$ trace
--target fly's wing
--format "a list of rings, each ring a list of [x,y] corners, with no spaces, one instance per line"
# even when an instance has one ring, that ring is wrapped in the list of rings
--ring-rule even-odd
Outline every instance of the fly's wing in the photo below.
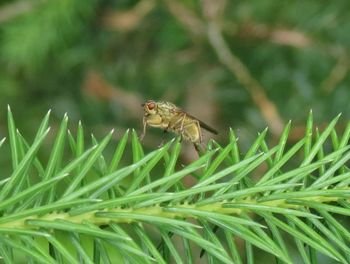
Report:
[[[178,111],[180,111],[186,113],[187,116],[194,119],[198,121],[201,127],[212,133],[216,135],[218,134],[218,131],[205,123],[199,119],[191,115],[186,112],[183,111],[179,109]]]
[[[198,120],[201,127],[212,133],[216,135],[218,134],[218,131],[211,127],[205,123],[198,119],[195,120]]]

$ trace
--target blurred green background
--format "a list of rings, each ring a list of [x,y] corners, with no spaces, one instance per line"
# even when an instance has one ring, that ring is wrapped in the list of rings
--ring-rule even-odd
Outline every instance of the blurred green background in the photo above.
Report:
[[[52,127],[55,131],[65,112],[70,117],[70,128],[74,132],[80,119],[87,135],[93,132],[99,139],[112,128],[116,128],[115,143],[128,127],[141,131],[142,109],[140,104],[148,99],[167,100],[175,103],[221,132],[215,139],[224,145],[230,126],[234,129],[244,150],[253,141],[258,132],[269,126],[271,143],[276,142],[285,124],[291,119],[293,123],[290,139],[290,144],[303,137],[309,109],[313,110],[315,121],[321,128],[341,111],[343,116],[337,128],[341,134],[350,115],[350,85],[349,71],[350,21],[349,16],[350,4],[348,0],[325,1],[315,0],[302,1],[298,0],[204,0],[200,1],[188,0],[98,0],[85,1],[79,0],[1,0],[0,8],[0,138],[7,136],[7,103],[11,106],[17,125],[25,137],[31,142],[44,114],[51,108]],[[144,142],[146,149],[156,148],[161,141],[162,132],[150,128]],[[2,171],[11,171],[10,155],[3,151],[0,157]]]
[[[32,0],[20,1],[2,0],[0,7],[0,97],[1,138],[6,135],[6,105],[11,104],[18,126],[25,135],[33,135],[41,119],[48,109],[52,109],[52,117],[58,122],[66,111],[74,128],[81,119],[87,131],[107,131],[113,127],[122,132],[127,128],[141,129],[142,109],[139,104],[148,99],[160,99],[172,101],[199,118],[217,128],[222,133],[215,139],[224,143],[229,126],[234,128],[239,136],[242,146],[251,143],[257,132],[269,126],[272,137],[277,138],[284,124],[292,118],[294,126],[290,140],[296,140],[303,135],[305,120],[310,109],[314,110],[315,120],[320,127],[341,111],[347,120],[350,114],[349,95],[349,69],[350,21],[349,17],[350,1],[339,0],[326,3],[318,0],[300,1],[279,0],[253,1],[205,0],[201,1],[113,0],[76,1],[72,0]],[[159,133],[151,128],[144,144],[151,148],[157,145]]]

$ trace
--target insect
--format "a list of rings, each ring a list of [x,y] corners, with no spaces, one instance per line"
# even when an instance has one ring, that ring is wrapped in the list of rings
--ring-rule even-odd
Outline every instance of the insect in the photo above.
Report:
[[[164,132],[171,131],[180,135],[184,139],[188,141],[192,142],[197,150],[199,145],[203,140],[201,127],[214,134],[218,134],[218,132],[214,129],[208,125],[184,111],[182,109],[171,103],[166,101],[159,101],[149,100],[145,103],[141,105],[144,107],[143,126],[143,132],[140,137],[141,141],[143,139],[146,133],[146,129],[147,125],[152,127],[156,127],[160,128],[164,130]]]

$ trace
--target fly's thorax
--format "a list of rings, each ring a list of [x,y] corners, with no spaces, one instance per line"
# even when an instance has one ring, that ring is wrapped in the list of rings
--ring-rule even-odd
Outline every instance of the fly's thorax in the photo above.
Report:
[[[161,101],[157,103],[157,111],[160,116],[162,116],[163,120],[165,120],[169,121],[170,119],[174,117],[175,113],[180,109],[173,104],[169,102],[163,101]]]

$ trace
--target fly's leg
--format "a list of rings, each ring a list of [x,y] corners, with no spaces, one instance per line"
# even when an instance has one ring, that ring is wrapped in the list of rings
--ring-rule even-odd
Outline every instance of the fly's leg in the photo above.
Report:
[[[180,127],[179,131],[180,137],[180,142],[182,142],[184,137],[184,123],[186,116],[186,114],[184,114],[181,119],[177,120],[179,121],[174,124],[174,129],[176,124],[177,125],[180,121]]]
[[[199,142],[192,143],[194,144],[195,151],[196,149],[198,156],[200,156],[204,154],[203,148],[201,148],[201,145],[203,141],[203,136],[199,121],[197,119],[196,121],[198,129],[199,137]]]
[[[140,134],[139,139],[141,142],[144,138],[146,133],[146,127],[147,125],[146,118],[144,115],[143,120],[143,131],[141,135]]]
[[[182,116],[178,118],[179,117],[174,118],[170,120],[168,128],[172,128],[173,130],[179,132],[177,133],[182,134],[184,129],[184,123],[186,116],[186,114],[183,114]],[[176,122],[173,122],[174,121]]]
[[[199,121],[197,120],[196,119],[197,129],[198,127],[199,139],[199,143],[202,143],[203,141],[203,137],[202,132]]]
[[[196,142],[194,143],[193,144],[193,145],[199,157],[201,154],[203,154],[203,149],[201,148],[201,144],[197,142]]]
[[[169,121],[168,126],[166,129],[166,130],[170,130],[169,129],[180,135],[180,142],[182,142],[183,136],[183,126],[185,118],[185,116],[181,116],[180,119],[177,115],[176,117],[174,117]]]
[[[167,128],[163,130],[163,133],[162,140],[159,146],[158,145],[159,148],[163,146],[164,145],[165,137],[164,137],[167,132],[168,132],[168,128]]]
[[[184,123],[186,116],[186,114],[184,114],[181,120],[180,132],[181,134],[182,135],[184,131]]]

